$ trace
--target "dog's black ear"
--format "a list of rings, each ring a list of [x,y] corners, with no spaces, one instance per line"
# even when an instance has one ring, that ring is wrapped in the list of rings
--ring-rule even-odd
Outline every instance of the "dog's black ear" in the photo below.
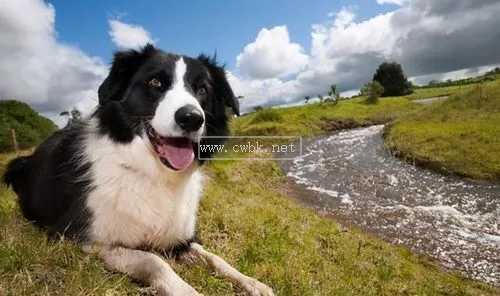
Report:
[[[156,53],[157,49],[151,44],[148,44],[140,50],[135,50],[119,51],[115,52],[111,68],[107,77],[99,87],[98,92],[99,104],[102,105],[111,100],[121,100],[126,89],[132,77],[146,59]]]
[[[231,87],[227,79],[225,68],[224,66],[217,63],[216,56],[210,57],[204,54],[199,54],[198,58],[209,70],[216,87],[216,91],[219,96],[221,96],[224,101],[224,104],[232,109],[233,113],[239,116],[239,103],[235,96]]]

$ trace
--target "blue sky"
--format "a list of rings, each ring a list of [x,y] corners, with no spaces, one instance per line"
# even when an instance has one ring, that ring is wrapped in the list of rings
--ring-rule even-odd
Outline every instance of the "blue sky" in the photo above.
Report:
[[[236,0],[192,1],[138,0],[79,1],[59,0],[0,0],[0,98],[21,100],[28,103],[39,112],[60,123],[59,112],[76,108],[85,113],[92,111],[97,103],[97,89],[107,75],[113,50],[140,47],[150,40],[164,50],[194,56],[201,52],[210,53],[217,51],[219,60],[227,64],[228,80],[236,94],[246,96],[240,105],[243,113],[252,110],[256,106],[270,106],[302,104],[305,96],[325,95],[332,84],[336,85],[343,95],[348,96],[357,93],[362,85],[370,81],[378,65],[385,61],[395,61],[402,64],[405,74],[417,85],[433,80],[444,80],[474,76],[500,65],[500,31],[500,0],[341,0],[289,1]]]
[[[360,21],[394,9],[394,5],[379,5],[374,1],[367,0],[357,1],[344,0],[340,1],[322,0],[309,1],[303,0],[276,0],[272,1],[258,0],[180,1],[151,0],[141,1],[120,1],[116,0],[106,1],[92,0],[82,1],[50,0],[56,10],[56,28],[60,41],[80,47],[88,54],[101,57],[108,62],[112,51],[117,47],[110,41],[108,19],[117,17],[123,22],[141,25],[152,34],[154,38],[159,40],[157,45],[163,49],[190,55],[195,55],[202,51],[212,53],[217,50],[218,56],[231,68],[235,67],[236,57],[248,43],[252,42],[263,27],[270,28],[281,25],[287,25],[292,40],[301,44],[307,52],[311,44],[311,24],[326,21],[328,13],[338,11],[343,7],[358,6],[357,16]]]

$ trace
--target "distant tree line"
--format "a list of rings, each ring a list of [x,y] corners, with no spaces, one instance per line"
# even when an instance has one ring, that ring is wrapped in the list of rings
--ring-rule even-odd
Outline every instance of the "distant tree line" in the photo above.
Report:
[[[455,86],[459,86],[473,84],[484,81],[492,81],[497,79],[496,76],[500,74],[500,67],[497,67],[492,70],[478,77],[474,77],[462,79],[455,80],[449,79],[445,81],[440,81],[434,80],[430,81],[427,85],[419,86],[415,86],[415,88],[423,89],[428,88],[446,87]]]

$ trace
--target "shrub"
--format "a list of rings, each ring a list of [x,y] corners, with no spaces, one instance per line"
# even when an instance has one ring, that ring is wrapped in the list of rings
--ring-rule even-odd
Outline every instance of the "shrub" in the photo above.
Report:
[[[270,122],[280,122],[282,121],[282,117],[280,113],[279,112],[275,110],[270,108],[266,108],[259,111],[255,114],[253,119],[252,119],[251,123]]]
[[[384,92],[384,87],[377,81],[372,81],[368,86],[368,96],[366,100],[369,103],[374,104],[378,102],[379,98]]]

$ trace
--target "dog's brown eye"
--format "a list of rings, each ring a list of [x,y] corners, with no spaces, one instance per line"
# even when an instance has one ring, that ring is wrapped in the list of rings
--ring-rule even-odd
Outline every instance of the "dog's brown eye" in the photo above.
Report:
[[[197,91],[197,95],[200,96],[205,96],[206,94],[206,89],[203,87],[199,88]]]
[[[148,83],[148,85],[151,87],[156,87],[158,88],[162,87],[162,84],[160,80],[156,78],[151,79]]]

